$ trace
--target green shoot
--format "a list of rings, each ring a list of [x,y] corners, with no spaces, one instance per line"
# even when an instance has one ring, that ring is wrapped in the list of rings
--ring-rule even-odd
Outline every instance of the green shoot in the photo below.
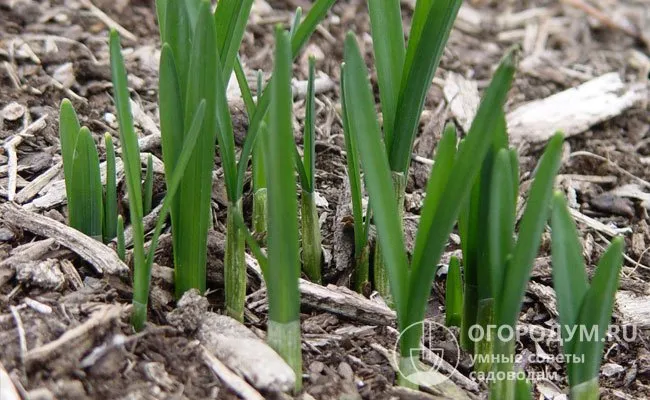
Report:
[[[70,225],[76,229],[101,242],[103,235],[102,227],[103,223],[103,190],[100,176],[98,152],[91,134],[87,127],[82,127],[79,132],[74,154],[72,173],[72,189],[69,203]]]
[[[598,380],[600,367],[607,331],[610,321],[621,268],[624,242],[621,237],[615,238],[599,262],[590,286],[588,281],[582,256],[582,248],[578,239],[578,233],[563,195],[557,192],[554,197],[551,221],[552,227],[552,247],[553,281],[557,295],[560,327],[562,334],[564,353],[570,355],[567,367],[571,398],[579,400],[595,400],[600,398]],[[569,333],[576,328],[597,333],[587,338],[583,335],[574,335],[570,338]],[[584,362],[573,362],[572,360],[581,360],[584,356]]]
[[[117,244],[116,251],[119,258],[124,262],[126,258],[126,251],[124,231],[124,220],[122,215],[118,215],[117,224]]]
[[[244,81],[237,54],[253,0],[239,2],[229,1],[220,2],[213,16],[208,0],[181,2],[159,0],[157,4],[159,17],[165,17],[165,22],[161,24],[163,43],[161,56],[159,101],[160,105],[163,157],[169,186],[170,171],[175,170],[183,132],[187,132],[198,105],[203,98],[206,103],[206,113],[201,134],[173,205],[171,214],[177,297],[192,287],[204,292],[207,237],[210,219],[210,190],[211,184],[215,139],[218,146],[224,174],[229,207],[226,230],[226,257],[225,262],[226,308],[229,315],[241,321],[243,317],[246,282],[246,273],[244,259],[244,235],[237,226],[233,215],[241,211],[244,180],[249,158],[262,121],[270,104],[270,95],[259,95],[254,109]],[[238,77],[250,116],[249,129],[240,158],[236,159],[233,128],[226,97],[226,85],[233,70]],[[296,30],[292,43],[292,57],[296,56],[319,22],[324,17],[334,0],[318,0]]]
[[[116,235],[117,225],[117,194],[116,171],[116,163],[115,150],[112,137],[108,132],[105,135],[106,159],[106,185],[104,201],[104,242],[107,243],[114,239]]]
[[[421,217],[412,260],[409,264],[404,242],[388,156],[381,141],[381,133],[374,109],[374,101],[364,60],[353,35],[348,33],[345,44],[344,92],[348,125],[357,142],[378,235],[397,312],[399,328],[403,333],[400,339],[400,349],[401,383],[406,384],[419,353],[421,332],[416,329],[405,330],[412,324],[420,322],[424,317],[435,269],[460,210],[480,169],[480,162],[488,152],[498,123],[498,119],[514,74],[516,57],[512,50],[505,56],[485,94],[464,144],[457,153],[455,147],[455,131],[451,128],[447,129],[438,150],[427,189],[427,194]]]
[[[345,88],[344,80],[345,76],[345,65],[341,66],[341,85],[340,89],[341,95],[342,116],[346,153],[347,173],[350,186],[354,229],[355,255],[354,280],[355,290],[360,293],[370,293],[369,268],[369,256],[370,250],[368,238],[369,226],[369,215],[366,216],[364,224],[362,198],[363,200],[363,191],[360,166],[358,159],[357,147],[355,135],[352,134],[348,118],[348,107],[346,103]]]
[[[503,234],[502,241],[491,240],[489,252],[496,255],[490,257],[490,267],[487,272],[494,300],[491,319],[500,327],[507,327],[514,332],[526,287],[541,240],[541,236],[547,221],[554,180],[560,164],[563,135],[558,133],[550,140],[538,166],[525,209],[520,223],[517,241],[513,244],[514,228],[515,196],[513,192],[512,174],[514,170],[511,164],[513,158],[508,150],[502,149],[497,153],[492,176],[492,194],[490,202],[490,214],[494,214],[490,229]],[[509,362],[514,355],[514,339],[496,335],[493,343],[489,343],[495,360],[499,360],[493,368],[507,376],[513,372],[513,364]],[[516,400],[517,380],[506,379],[493,382],[490,389],[490,399]],[[490,349],[477,347],[477,353]]]
[[[310,57],[305,121],[304,126],[304,156],[301,160],[296,150],[296,165],[299,172],[301,188],[301,216],[302,250],[303,268],[310,280],[316,283],[321,283],[321,259],[322,255],[320,225],[315,200],[315,111],[314,66],[315,62],[314,58]]]
[[[147,258],[145,258],[143,216],[143,205],[141,189],[141,179],[140,156],[137,139],[133,124],[133,117],[130,109],[126,70],[121,52],[119,36],[116,31],[112,30],[110,36],[110,58],[115,101],[117,112],[127,188],[133,236],[134,289],[132,323],[136,330],[141,330],[146,320],[148,299],[152,266],[154,253],[158,243],[158,238],[168,213],[172,207],[174,196],[185,172],[198,139],[203,124],[206,105],[206,101],[202,100],[198,103],[196,112],[179,152],[176,167],[168,178],[167,187],[167,195],[163,201],[158,221],[151,242]],[[124,252],[123,223],[118,222],[118,253]]]
[[[450,260],[446,279],[445,304],[445,322],[448,327],[454,326],[459,327],[461,326],[463,301],[463,292],[460,268],[460,263],[457,257],[452,257]]]
[[[298,283],[300,273],[298,240],[297,211],[293,157],[294,142],[292,130],[291,53],[289,34],[278,27],[276,31],[276,45],[273,84],[271,94],[271,105],[269,115],[269,132],[266,149],[268,192],[268,265],[270,269],[266,275],[268,289],[269,315],[267,341],[285,360],[296,372],[296,389],[300,390],[302,370],[300,331],[300,299]]]
[[[144,183],[143,190],[144,188],[143,199],[143,211],[144,215],[148,215],[152,209],[153,187],[153,159],[151,154],[148,155]]]
[[[384,151],[388,156],[399,216],[403,220],[403,200],[411,154],[426,94],[438,65],[462,0],[430,0],[417,2],[413,17],[407,48],[404,48],[404,35],[399,0],[368,0],[368,6],[370,14],[374,53],[376,61],[381,107],[383,117]],[[389,288],[389,274],[385,265],[381,242],[375,249],[374,279],[375,287],[389,305],[393,305],[392,293]]]

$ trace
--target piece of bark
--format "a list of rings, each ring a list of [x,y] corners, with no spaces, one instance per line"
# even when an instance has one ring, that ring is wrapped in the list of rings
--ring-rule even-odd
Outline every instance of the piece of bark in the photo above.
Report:
[[[278,354],[241,323],[229,317],[210,312],[206,312],[197,333],[197,337],[208,350],[232,370],[243,377],[257,389],[270,392],[286,392],[293,389],[297,378],[294,372]]]
[[[60,179],[51,182],[40,191],[41,196],[24,205],[25,208],[29,210],[47,210],[61,205],[67,203],[65,184],[64,179]],[[123,163],[121,158],[116,158],[116,168],[117,182],[119,183],[123,175]],[[102,185],[106,185],[106,161],[100,163],[100,173]]]
[[[634,326],[638,329],[650,329],[650,296],[646,295],[639,295],[629,291],[620,290],[616,294],[616,308],[621,320],[621,324]]]
[[[464,78],[462,75],[450,72],[444,82],[443,92],[446,100],[454,117],[466,134],[469,130],[474,119],[480,103],[480,97],[477,82]]]
[[[618,73],[609,73],[593,79],[575,88],[571,88],[543,99],[530,102],[519,107],[507,114],[508,129],[511,141],[515,144],[523,142],[534,143],[542,143],[548,140],[558,131],[562,131],[567,138],[584,132],[594,125],[613,118],[639,102],[647,100],[648,90],[645,85],[630,85],[624,83]]]
[[[9,375],[4,367],[0,361],[0,399],[7,400],[20,400],[21,398]]]
[[[54,239],[46,239],[44,240],[36,241],[15,248],[10,252],[10,256],[1,262],[0,263],[0,287],[1,287],[15,276],[15,265],[22,263],[39,260],[39,259],[51,251],[51,246],[55,243]]]
[[[177,308],[167,314],[168,321],[178,329],[187,333],[195,332],[196,337],[204,347],[210,350],[210,354],[215,356],[231,370],[247,380],[251,385],[260,390],[270,392],[285,392],[293,389],[296,381],[295,373],[280,356],[256,335],[241,323],[231,318],[208,311],[209,304],[206,298],[202,296],[195,290],[190,290],[184,294],[177,304]]]
[[[68,248],[90,263],[99,274],[106,273],[116,275],[126,275],[129,270],[126,264],[120,260],[116,253],[108,247],[76,230],[50,218],[28,211],[13,203],[0,204],[0,220],[43,237],[52,238],[62,245]]]
[[[354,225],[351,201],[352,201],[349,180],[346,174],[344,181],[344,185],[341,189],[335,213],[334,226],[334,237],[332,251],[333,251],[332,260],[337,271],[344,271],[353,268],[354,264]]]
[[[396,317],[396,313],[385,305],[368,299],[346,287],[328,285],[327,287],[315,284],[300,278],[299,284],[301,304],[319,310],[324,311],[362,323],[377,326],[391,325],[395,323]],[[255,308],[258,312],[267,309],[266,296],[266,287],[255,293],[255,298],[259,300],[253,304],[249,304],[249,307]]]
[[[245,400],[262,400],[265,398],[243,379],[233,372],[225,365],[210,353],[206,348],[202,346],[202,357],[204,362],[219,378],[223,382],[240,397]]]
[[[26,202],[30,200],[34,197],[59,173],[63,165],[61,161],[50,168],[45,172],[33,180],[19,192],[16,194],[15,201],[20,204],[24,204]]]
[[[36,368],[40,365],[43,365],[54,358],[65,359],[70,362],[78,356],[79,358],[91,348],[96,338],[97,331],[105,329],[116,320],[119,319],[128,306],[120,305],[107,305],[103,304],[97,306],[97,308],[85,322],[67,331],[57,339],[41,346],[30,350],[25,355],[25,363],[28,368]],[[65,353],[66,357],[59,357]]]

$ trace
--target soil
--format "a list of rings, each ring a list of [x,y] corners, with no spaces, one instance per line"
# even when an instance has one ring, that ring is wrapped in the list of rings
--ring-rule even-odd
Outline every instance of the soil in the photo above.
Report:
[[[83,324],[93,313],[112,305],[129,305],[131,294],[130,282],[99,274],[72,252],[53,244],[43,258],[75,268],[57,283],[13,278],[0,285],[0,362],[23,398],[41,399],[238,398],[203,362],[195,338],[170,326],[165,315],[174,308],[172,289],[163,279],[154,279],[148,327],[141,333],[133,333],[126,311],[88,333],[71,348],[62,348],[53,356],[35,360],[28,351],[49,343]],[[567,4],[571,1],[531,0],[476,0],[465,3],[482,18],[478,27],[455,26],[428,96],[415,151],[418,156],[431,158],[444,123],[453,119],[439,84],[453,71],[485,88],[502,54],[510,46],[527,38],[535,28],[549,34],[523,50],[541,57],[540,67],[518,71],[506,110],[578,85],[605,72],[618,72],[624,81],[647,85],[650,61],[644,27],[650,26],[648,7],[642,0],[592,1],[597,7],[612,7],[614,19],[638,28],[635,36]],[[105,131],[117,136],[108,63],[107,26],[89,6],[90,0],[0,0],[0,139],[6,143],[33,121],[45,116],[46,126],[33,136],[26,137],[18,147],[18,191],[59,161],[58,108],[62,99],[71,97],[82,123],[90,127],[103,154],[100,138]],[[610,162],[588,156],[565,157],[560,173],[611,178],[561,186],[573,194],[581,212],[607,225],[630,228],[625,235],[627,256],[621,285],[640,295],[647,294],[650,275],[648,212],[641,200],[612,195],[612,189],[650,178],[650,114],[647,100],[566,141],[566,155],[579,150],[604,157]],[[303,307],[302,317],[304,369],[302,398],[331,399],[370,399],[407,398],[404,393],[394,391],[395,373],[376,345],[392,350],[397,332],[392,327],[376,327]],[[341,193],[346,181],[343,134],[336,108],[339,100],[337,88],[317,95],[317,188],[327,204],[320,208],[325,254],[325,284],[350,285],[351,236],[339,219],[345,200]],[[95,0],[93,4],[135,36],[137,41],[122,39],[133,98],[153,121],[157,122],[157,52],[159,41],[153,0]],[[370,67],[373,56],[365,0],[338,0],[293,67],[296,80],[307,79],[307,54],[315,54],[317,71],[338,83],[344,36],[350,29],[358,35]],[[601,378],[602,398],[633,399],[650,398],[650,356],[647,331],[640,329],[632,342],[608,341]],[[258,69],[268,77],[272,66],[273,28],[276,23],[289,23],[296,7],[310,8],[308,0],[267,0],[271,8],[253,12],[240,54],[252,81]],[[549,247],[545,239],[520,318],[522,324],[549,328],[557,315],[541,287],[552,291],[548,257]],[[209,301],[214,311],[222,311],[224,208],[217,189],[214,198],[215,232],[211,233],[208,271]],[[413,161],[408,184],[405,220],[407,242],[412,243],[429,168],[425,163]],[[525,366],[528,371],[558,372],[554,378],[534,382],[537,398],[554,398],[567,388],[564,365],[544,362]],[[41,239],[4,221],[0,227],[0,260],[6,259],[13,248]],[[580,224],[588,259],[594,265],[606,246],[606,238],[592,227]],[[540,146],[526,146],[520,150],[523,188],[541,153]],[[428,315],[438,319],[444,312],[444,273],[434,283]],[[524,337],[516,348],[521,354],[556,354],[561,350],[555,345],[543,347]],[[7,151],[0,149],[0,202],[7,201]],[[171,240],[162,238],[156,264],[172,267]],[[263,311],[248,310],[246,325],[265,331],[266,316]],[[295,102],[296,139],[300,144],[305,101]],[[508,25],[508,15],[541,11],[547,15]],[[65,205],[40,212],[65,222]],[[410,25],[413,1],[405,0],[403,6],[406,28]],[[161,199],[164,189],[162,177],[157,175],[156,198]],[[467,376],[471,371],[463,357],[457,369]],[[459,247],[451,241],[442,264]],[[478,393],[466,392],[471,398],[486,398],[484,385]],[[626,316],[616,309],[613,321],[624,321]],[[245,210],[250,214],[251,194],[246,193]],[[429,393],[408,398],[440,398]],[[250,293],[259,288],[259,282],[251,282]],[[151,133],[143,126],[137,126],[143,136]],[[90,357],[99,349],[105,349],[97,359]],[[9,111],[23,107],[17,118]],[[240,123],[238,135],[245,133],[245,123]],[[151,151],[160,158],[160,148]],[[442,340],[439,347],[451,346]]]

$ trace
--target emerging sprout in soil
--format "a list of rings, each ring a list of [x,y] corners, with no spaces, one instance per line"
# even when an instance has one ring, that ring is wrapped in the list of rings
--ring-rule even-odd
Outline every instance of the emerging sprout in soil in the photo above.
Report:
[[[61,103],[60,111],[59,128],[68,206],[68,217],[70,226],[97,240],[107,242],[114,238],[117,227],[116,207],[117,209],[115,166],[115,155],[110,135],[106,134],[107,164],[107,170],[106,191],[105,196],[101,182],[99,160],[97,149],[91,133],[87,127],[80,127],[76,113],[70,101],[66,99]]]
[[[133,119],[130,107],[126,71],[121,52],[119,36],[116,31],[112,30],[110,36],[110,57],[114,96],[119,124],[120,140],[122,151],[129,204],[130,217],[133,234],[133,270],[134,284],[132,322],[135,330],[141,330],[146,320],[151,271],[155,249],[166,218],[172,206],[172,201],[176,192],[179,187],[200,133],[203,119],[205,114],[206,102],[202,98],[198,105],[187,134],[182,142],[176,165],[167,181],[167,194],[162,203],[160,214],[151,241],[148,253],[145,258],[143,216],[143,205],[141,183],[140,155],[137,138],[133,124]],[[118,252],[123,253],[124,242],[122,224],[118,225],[121,231],[118,237]]]
[[[615,238],[600,260],[593,278],[589,285],[582,254],[582,249],[576,228],[563,195],[557,192],[553,199],[553,206],[551,219],[552,239],[553,284],[556,291],[564,353],[571,354],[567,367],[571,399],[582,400],[595,400],[600,398],[598,379],[606,335],[610,321],[621,268],[624,242],[621,237]],[[584,334],[568,335],[575,328],[581,331],[585,328],[589,331],[596,329],[597,334],[587,338]],[[577,363],[571,360],[583,358],[584,362]]]
[[[411,385],[405,378],[417,363],[421,332],[406,327],[423,320],[435,269],[462,205],[469,194],[471,187],[479,172],[481,163],[493,142],[509,87],[515,70],[516,54],[512,50],[505,56],[483,98],[472,126],[462,147],[456,152],[456,137],[454,128],[446,129],[438,148],[435,161],[427,187],[427,193],[418,228],[413,256],[410,265],[407,257],[390,166],[387,153],[381,142],[381,133],[374,107],[373,96],[364,61],[353,34],[348,34],[345,44],[345,62],[343,80],[347,118],[349,127],[356,140],[373,211],[373,216],[389,279],[390,287],[398,317],[398,326],[403,333],[400,338],[400,348],[401,384]],[[425,47],[428,40],[423,40],[421,45]],[[433,6],[432,13],[437,11]]]
[[[412,150],[426,94],[438,65],[462,0],[417,1],[414,11],[407,49],[404,43],[404,33],[399,0],[373,1],[368,2],[383,121],[383,152],[387,154],[399,219],[402,220],[404,195]],[[374,278],[375,288],[391,306],[393,301],[389,287],[390,275],[384,263],[383,244],[378,242],[374,258]]]

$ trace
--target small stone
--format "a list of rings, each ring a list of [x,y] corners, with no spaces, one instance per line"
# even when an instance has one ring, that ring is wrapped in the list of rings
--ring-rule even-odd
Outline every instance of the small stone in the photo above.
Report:
[[[608,364],[604,364],[601,368],[601,371],[602,375],[608,378],[619,374],[623,372],[625,369],[624,367],[618,364],[612,363],[606,363]]]
[[[167,319],[170,324],[178,329],[186,332],[190,332],[195,330],[199,327],[204,315],[207,311],[209,306],[208,300],[195,289],[191,289],[185,293],[177,303],[177,308],[167,314]]]
[[[113,125],[116,123],[116,117],[114,114],[110,113],[105,113],[103,117],[104,121],[108,124],[112,126]]]
[[[338,367],[338,373],[344,380],[349,381],[353,381],[354,377],[354,373],[351,367],[348,363],[344,362],[341,362]]]
[[[15,264],[16,278],[19,282],[36,286],[45,289],[57,289],[62,286],[65,281],[65,277],[61,271],[57,260],[52,259],[48,259],[44,261],[31,261]]]
[[[13,240],[15,238],[15,234],[10,229],[3,227],[1,228],[0,229],[0,241],[4,242],[8,242]]]
[[[15,102],[12,102],[3,108],[1,114],[4,119],[10,121],[15,121],[24,116],[26,110],[24,106]]]
[[[321,374],[325,367],[325,364],[319,361],[313,361],[309,366],[309,371],[316,374]]]

